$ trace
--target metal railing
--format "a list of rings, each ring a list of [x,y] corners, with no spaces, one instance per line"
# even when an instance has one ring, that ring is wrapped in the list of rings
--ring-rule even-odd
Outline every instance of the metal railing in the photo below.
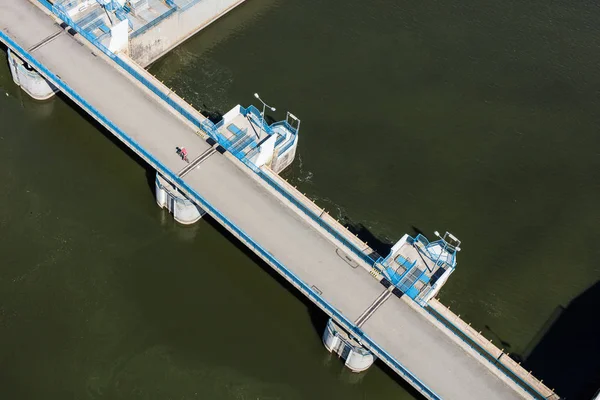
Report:
[[[294,139],[288,140],[288,141],[283,147],[279,149],[278,154],[280,156],[284,154],[292,147],[295,142],[295,137],[294,135]]]
[[[260,112],[255,106],[251,105],[246,108],[240,106],[242,115],[249,116],[258,126],[262,125],[263,129],[267,134],[272,135],[273,133],[271,128],[266,122],[263,118]]]

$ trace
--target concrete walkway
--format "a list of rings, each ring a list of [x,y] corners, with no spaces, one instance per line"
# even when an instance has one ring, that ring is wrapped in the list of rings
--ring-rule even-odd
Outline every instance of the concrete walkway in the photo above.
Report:
[[[322,298],[354,322],[380,295],[385,288],[363,268],[353,268],[336,253],[337,244],[297,211],[281,200],[257,177],[224,155],[215,153],[184,176],[185,181],[206,200],[310,286],[315,285],[322,293]],[[211,147],[197,135],[189,124],[110,61],[92,51],[67,33],[63,33],[32,51],[32,56],[60,78],[71,88],[175,173],[187,165],[175,153],[176,146],[186,146],[191,161]],[[511,382],[501,378],[493,367],[438,326],[426,313],[411,302],[391,295],[361,327],[367,334],[443,399],[472,400],[492,400],[529,398]],[[26,0],[0,0],[0,28],[26,50],[61,30],[50,17]]]

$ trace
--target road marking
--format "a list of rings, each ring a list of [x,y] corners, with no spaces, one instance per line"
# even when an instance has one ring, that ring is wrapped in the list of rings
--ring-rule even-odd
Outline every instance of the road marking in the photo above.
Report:
[[[62,29],[47,37],[38,43],[29,48],[28,51],[30,53],[41,47],[46,44],[53,40],[65,31]]]
[[[356,326],[360,327],[373,315],[375,311],[389,299],[395,286],[391,285],[377,297],[373,303],[360,315],[355,322]]]
[[[178,173],[178,177],[182,178],[190,172],[196,167],[211,156],[213,154],[217,151],[215,146],[207,150],[191,162]]]

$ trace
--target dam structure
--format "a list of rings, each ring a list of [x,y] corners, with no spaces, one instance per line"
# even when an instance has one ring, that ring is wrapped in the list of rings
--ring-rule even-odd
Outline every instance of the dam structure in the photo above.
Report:
[[[559,399],[557,395],[442,305],[435,296],[456,268],[462,242],[451,233],[439,234],[431,241],[422,235],[402,237],[385,257],[379,255],[277,174],[292,163],[299,142],[300,118],[288,112],[285,120],[269,124],[265,120],[266,103],[256,94],[260,107],[235,105],[219,122],[209,120],[142,68],[156,56],[140,57],[132,51],[137,25],[126,15],[144,16],[136,1],[90,1],[0,0],[0,41],[7,47],[14,81],[34,97],[44,99],[59,91],[84,110],[156,171],[156,199],[158,206],[167,208],[179,223],[192,224],[208,214],[331,318],[323,332],[324,348],[340,356],[347,367],[359,374],[379,359],[427,399]],[[185,13],[201,6],[204,0],[183,3],[166,0],[158,3],[177,9],[144,30],[148,36],[173,14],[184,20]],[[155,55],[159,56],[186,37],[178,32]],[[223,9],[216,8],[197,23],[201,25],[222,15]],[[200,29],[185,25],[188,33]],[[102,28],[94,18],[109,24]],[[107,19],[95,10],[100,7]],[[183,147],[188,157],[180,156]],[[126,16],[112,20],[118,13]]]

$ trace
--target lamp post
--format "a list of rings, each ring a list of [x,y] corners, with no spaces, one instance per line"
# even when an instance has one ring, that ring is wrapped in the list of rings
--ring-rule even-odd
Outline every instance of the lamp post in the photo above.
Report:
[[[262,113],[261,134],[262,136],[263,129],[265,122],[265,109],[268,107],[272,112],[276,111],[276,108],[268,105],[261,99],[258,93],[254,93],[254,97],[256,98],[262,103],[263,107]]]

